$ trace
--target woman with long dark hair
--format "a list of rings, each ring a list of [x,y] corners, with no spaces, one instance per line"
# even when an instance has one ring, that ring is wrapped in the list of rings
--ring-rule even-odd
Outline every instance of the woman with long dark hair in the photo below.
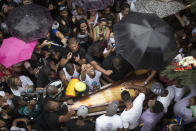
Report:
[[[89,26],[86,20],[84,19],[80,19],[78,22],[76,32],[76,37],[78,42],[80,46],[84,47],[86,50],[92,43],[92,31]]]

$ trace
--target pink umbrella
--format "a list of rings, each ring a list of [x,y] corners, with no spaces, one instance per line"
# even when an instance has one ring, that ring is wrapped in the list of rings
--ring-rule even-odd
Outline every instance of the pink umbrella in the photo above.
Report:
[[[37,41],[33,41],[33,42],[26,43],[23,41],[14,37],[11,37],[7,39],[4,39],[2,44],[0,48],[0,64],[4,65],[7,68],[13,65],[26,60],[30,59],[32,55],[34,49],[37,43]]]

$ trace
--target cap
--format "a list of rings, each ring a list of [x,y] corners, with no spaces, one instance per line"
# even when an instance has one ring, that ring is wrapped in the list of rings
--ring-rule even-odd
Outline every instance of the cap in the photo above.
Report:
[[[193,117],[195,117],[196,119],[196,105],[192,106],[190,108],[192,112]]]
[[[151,86],[151,90],[154,94],[159,95],[161,95],[164,91],[165,90],[162,84],[158,82],[156,82]]]
[[[118,110],[118,104],[120,104],[116,101],[111,103],[110,103],[107,108],[107,112],[106,115],[111,116],[112,116],[116,114]]]
[[[77,111],[77,115],[78,117],[81,116],[82,118],[86,118],[88,114],[88,107],[83,105],[79,107]]]

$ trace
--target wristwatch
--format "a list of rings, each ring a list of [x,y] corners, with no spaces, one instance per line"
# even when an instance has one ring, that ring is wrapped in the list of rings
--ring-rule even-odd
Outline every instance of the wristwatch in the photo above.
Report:
[[[144,83],[145,87],[148,83],[146,80]]]

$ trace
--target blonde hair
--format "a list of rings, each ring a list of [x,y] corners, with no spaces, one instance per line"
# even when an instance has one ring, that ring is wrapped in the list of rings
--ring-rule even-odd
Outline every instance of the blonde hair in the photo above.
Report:
[[[69,46],[74,43],[77,43],[77,39],[75,37],[71,37],[69,40],[68,46]]]
[[[10,76],[8,79],[7,83],[8,83],[9,88],[15,88],[16,87],[15,83],[15,79],[19,77],[16,76]]]

